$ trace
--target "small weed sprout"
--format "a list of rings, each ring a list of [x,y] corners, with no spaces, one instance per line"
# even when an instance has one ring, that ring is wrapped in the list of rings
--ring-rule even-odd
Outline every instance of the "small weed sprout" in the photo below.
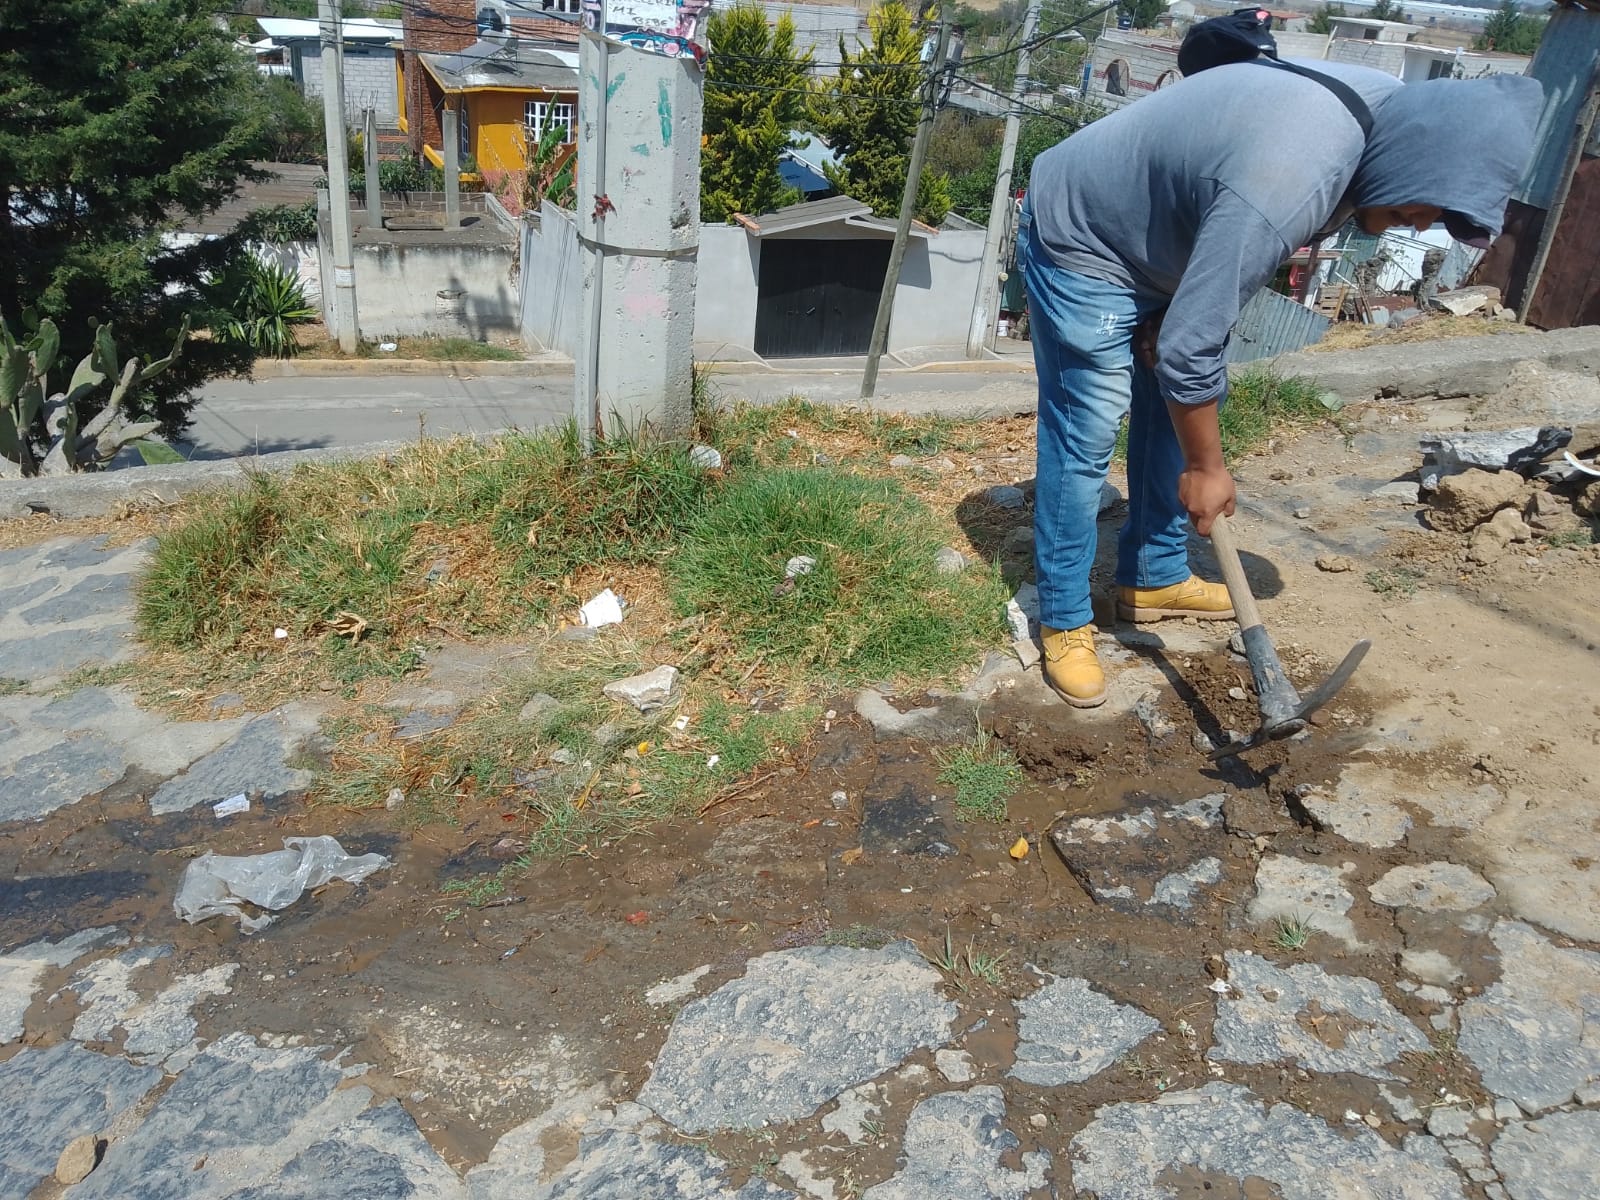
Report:
[[[976,951],[974,943],[970,941],[965,956],[965,964],[969,974],[993,987],[1001,986],[1004,976],[1003,962],[1006,954],[992,955]]]
[[[1290,952],[1297,952],[1305,948],[1316,929],[1309,919],[1298,913],[1291,916],[1280,916],[1275,922],[1273,944],[1280,949]]]

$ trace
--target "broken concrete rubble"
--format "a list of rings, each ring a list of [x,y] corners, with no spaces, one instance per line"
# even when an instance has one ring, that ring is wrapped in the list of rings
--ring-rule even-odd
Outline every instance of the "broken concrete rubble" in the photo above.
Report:
[[[1566,427],[1544,426],[1488,431],[1440,433],[1426,433],[1418,440],[1423,456],[1421,478],[1424,489],[1437,488],[1441,480],[1473,468],[1495,471],[1531,468],[1572,441],[1573,430]]]
[[[1499,289],[1493,286],[1479,285],[1443,292],[1432,297],[1432,305],[1455,316],[1465,316],[1484,310],[1492,314],[1501,306],[1502,297]]]
[[[1466,533],[1478,527],[1503,508],[1521,507],[1528,493],[1527,484],[1516,473],[1504,470],[1496,472],[1472,469],[1440,481],[1426,515],[1428,524],[1441,532]]]

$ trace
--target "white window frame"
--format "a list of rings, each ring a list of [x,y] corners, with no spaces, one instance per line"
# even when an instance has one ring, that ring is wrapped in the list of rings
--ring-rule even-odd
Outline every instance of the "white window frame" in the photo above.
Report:
[[[575,135],[575,107],[571,102],[552,100],[527,100],[524,104],[524,130],[529,146],[536,145],[550,126],[563,126],[566,133],[563,144],[572,143]]]

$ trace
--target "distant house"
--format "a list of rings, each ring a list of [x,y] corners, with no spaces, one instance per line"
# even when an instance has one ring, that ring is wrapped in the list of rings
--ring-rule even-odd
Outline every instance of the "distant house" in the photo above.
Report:
[[[442,165],[442,113],[446,99],[464,102],[465,119],[460,122],[463,151],[485,170],[522,170],[524,147],[552,125],[576,128],[577,56],[579,0],[431,0],[427,6],[407,5],[403,15],[403,33],[389,67],[400,98],[398,125],[407,135],[410,151]]]
[[[576,133],[578,75],[576,51],[529,48],[512,39],[507,43],[480,41],[458,53],[421,53],[416,56],[422,72],[421,97],[432,117],[429,126],[443,128],[439,116],[447,102],[457,108],[458,149],[464,164],[469,159],[479,172],[518,171],[525,169],[528,146],[535,145],[551,130],[559,130],[562,144],[572,144]],[[443,144],[421,137],[420,151],[432,164],[443,165]]]
[[[345,111],[351,124],[357,124],[362,111],[373,108],[381,124],[393,125],[399,109],[391,45],[401,34],[401,22],[370,19],[345,19],[342,23],[344,70]],[[281,48],[290,76],[306,97],[320,97],[323,93],[323,69],[319,22],[310,19],[259,17],[256,22],[273,45]],[[265,50],[258,42],[255,47],[258,59]]]

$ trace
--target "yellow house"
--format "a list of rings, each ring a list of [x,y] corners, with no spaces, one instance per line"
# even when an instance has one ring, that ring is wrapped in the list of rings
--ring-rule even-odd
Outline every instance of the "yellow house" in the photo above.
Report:
[[[456,108],[462,170],[478,174],[525,170],[527,147],[553,128],[563,130],[565,144],[572,145],[576,132],[578,73],[576,51],[519,47],[514,40],[493,53],[484,53],[487,43],[480,42],[460,53],[416,53],[421,76],[418,92],[408,92],[405,74],[406,54],[396,54],[402,127],[409,132],[416,126],[422,154],[436,166],[443,166],[441,112],[448,105]],[[420,113],[406,112],[408,96],[414,105],[419,98],[426,111]]]

